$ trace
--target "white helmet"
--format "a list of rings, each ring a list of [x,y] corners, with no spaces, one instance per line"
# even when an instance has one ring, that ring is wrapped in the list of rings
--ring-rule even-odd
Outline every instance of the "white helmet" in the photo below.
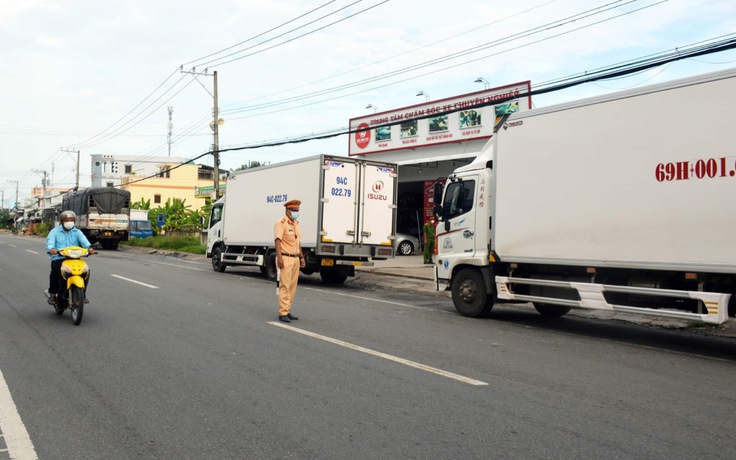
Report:
[[[62,221],[66,219],[76,219],[76,214],[71,210],[67,210],[62,212],[59,216],[59,220]]]

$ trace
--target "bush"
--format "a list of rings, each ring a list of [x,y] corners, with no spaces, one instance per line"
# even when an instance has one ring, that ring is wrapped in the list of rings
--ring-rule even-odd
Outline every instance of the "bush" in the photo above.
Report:
[[[196,236],[172,236],[158,235],[147,238],[136,238],[122,243],[133,246],[154,248],[159,249],[173,250],[198,254],[205,254],[206,250],[205,246],[200,243],[200,238]]]

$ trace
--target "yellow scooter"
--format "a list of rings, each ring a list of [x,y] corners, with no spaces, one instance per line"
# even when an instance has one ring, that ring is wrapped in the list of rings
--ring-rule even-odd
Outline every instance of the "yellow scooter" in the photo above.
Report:
[[[64,292],[57,295],[57,302],[54,306],[57,315],[62,315],[65,309],[70,309],[72,320],[74,325],[79,325],[82,319],[85,300],[86,282],[89,280],[90,272],[88,264],[80,258],[90,255],[88,249],[76,246],[72,246],[58,250],[60,254],[66,257],[61,266],[61,276],[66,285]]]

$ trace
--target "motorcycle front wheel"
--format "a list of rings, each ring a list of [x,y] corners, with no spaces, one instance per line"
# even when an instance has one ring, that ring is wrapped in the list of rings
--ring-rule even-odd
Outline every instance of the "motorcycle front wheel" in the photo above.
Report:
[[[76,286],[72,285],[70,288],[69,296],[70,302],[69,308],[71,313],[72,320],[74,325],[78,325],[82,322],[84,303],[84,290]]]

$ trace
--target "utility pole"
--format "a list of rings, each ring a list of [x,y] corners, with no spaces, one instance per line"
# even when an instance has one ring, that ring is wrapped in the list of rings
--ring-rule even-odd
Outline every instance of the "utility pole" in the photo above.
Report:
[[[46,170],[42,171],[33,169],[32,171],[40,175],[43,174],[42,177],[42,196],[39,207],[44,208],[42,207],[46,207],[47,185],[47,176],[48,174]]]
[[[188,73],[195,76],[199,75],[208,76],[213,76],[214,80],[214,94],[210,93],[213,97],[214,101],[213,110],[213,121],[209,124],[214,133],[213,146],[214,168],[214,184],[215,200],[219,199],[220,195],[219,188],[219,126],[225,122],[219,117],[218,98],[218,83],[217,70],[210,74],[207,73],[207,69],[205,68],[204,72],[197,72],[194,67],[190,70],[184,71],[182,66],[179,68],[181,73]]]
[[[170,158],[171,154],[172,135],[173,129],[172,116],[174,108],[173,106],[167,106],[169,118],[168,127],[168,134],[167,138],[168,148],[168,155]]]
[[[63,149],[62,147],[61,151],[68,153],[72,153],[76,152],[77,153],[76,162],[77,166],[76,167],[76,185],[75,190],[79,190],[80,178],[80,150],[76,150]]]
[[[10,180],[7,181],[10,183],[15,183],[16,187],[15,198],[15,204],[14,208],[17,209],[18,209],[18,205],[19,185],[19,181],[15,180],[16,181]]]
[[[213,148],[214,160],[214,179],[215,201],[220,198],[219,187],[219,121],[218,98],[218,84],[217,71],[213,71],[214,79],[214,101],[213,116],[214,144]]]

